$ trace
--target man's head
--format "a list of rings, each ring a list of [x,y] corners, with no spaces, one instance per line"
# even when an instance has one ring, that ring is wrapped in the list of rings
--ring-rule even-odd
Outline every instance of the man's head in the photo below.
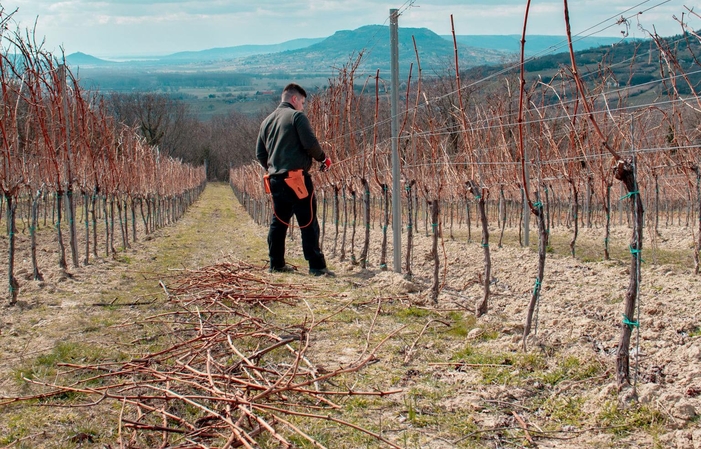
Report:
[[[282,95],[282,101],[290,103],[296,110],[301,111],[304,109],[305,104],[307,95],[305,90],[299,85],[294,83],[289,83],[284,89]]]

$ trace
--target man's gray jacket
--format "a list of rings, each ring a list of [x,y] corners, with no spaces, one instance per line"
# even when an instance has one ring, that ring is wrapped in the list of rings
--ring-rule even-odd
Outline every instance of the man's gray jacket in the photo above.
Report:
[[[295,110],[289,102],[283,102],[261,123],[256,149],[256,157],[260,164],[272,175],[285,173],[292,170],[302,169],[308,174],[313,159],[324,161],[326,157],[315,135],[307,117],[303,112]]]

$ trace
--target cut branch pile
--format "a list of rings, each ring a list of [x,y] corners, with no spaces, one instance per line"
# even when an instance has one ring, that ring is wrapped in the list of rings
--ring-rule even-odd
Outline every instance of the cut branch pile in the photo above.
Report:
[[[242,307],[248,305],[263,305],[268,303],[281,302],[291,305],[295,303],[298,297],[297,292],[307,290],[307,286],[302,285],[280,284],[271,283],[269,278],[259,276],[261,268],[242,262],[231,263],[227,262],[195,270],[189,270],[186,275],[181,276],[174,281],[167,291],[171,301],[187,304],[192,300],[200,305],[206,304],[219,306],[226,304],[232,307]]]
[[[362,392],[329,388],[329,379],[360,369],[374,359],[377,348],[368,352],[365,358],[333,372],[319,372],[306,356],[310,334],[317,323],[306,323],[286,328],[271,324],[251,312],[250,304],[269,305],[279,300],[290,304],[299,299],[296,292],[310,290],[273,283],[255,267],[242,263],[225,263],[186,273],[174,280],[173,287],[168,289],[170,301],[176,303],[180,310],[149,317],[137,325],[157,323],[169,329],[169,340],[164,348],[126,362],[107,362],[90,365],[60,364],[64,369],[53,382],[26,381],[49,388],[46,392],[32,396],[0,399],[0,405],[37,399],[41,405],[54,406],[71,396],[70,406],[89,407],[110,400],[120,403],[118,442],[121,447],[211,448],[258,447],[264,441],[279,447],[292,447],[304,440],[316,447],[325,447],[303,427],[313,420],[324,420],[362,432],[392,447],[398,447],[372,431],[334,417],[334,411],[341,408],[334,398],[357,395],[385,396],[399,391]]]

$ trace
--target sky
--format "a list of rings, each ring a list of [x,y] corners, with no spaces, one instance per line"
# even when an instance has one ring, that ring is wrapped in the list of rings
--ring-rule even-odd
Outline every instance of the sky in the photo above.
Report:
[[[4,16],[16,10],[12,18],[19,30],[32,29],[39,40],[44,39],[44,48],[55,54],[81,52],[102,58],[158,55],[250,44],[275,44],[294,39],[326,37],[340,30],[351,30],[366,25],[389,25],[389,9],[399,9],[399,27],[427,28],[441,35],[451,35],[451,14],[457,35],[476,35],[521,34],[527,0],[396,0],[392,3],[381,0],[130,0],[0,0]],[[569,11],[572,34],[579,35],[614,36],[647,37],[653,30],[663,37],[679,34],[682,29],[679,20],[686,22],[694,29],[700,28],[701,21],[684,6],[693,7],[689,0],[569,0]],[[528,17],[527,34],[565,35],[563,0],[532,0]]]

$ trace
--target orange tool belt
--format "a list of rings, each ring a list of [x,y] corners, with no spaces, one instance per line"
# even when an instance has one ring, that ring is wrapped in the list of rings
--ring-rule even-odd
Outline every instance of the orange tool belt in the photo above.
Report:
[[[300,228],[305,228],[311,225],[314,219],[312,202],[312,198],[309,194],[305,184],[303,169],[296,170],[287,172],[287,177],[283,179],[289,187],[294,191],[299,200],[310,197],[310,210],[312,210],[310,214],[311,217],[309,222],[304,225],[300,225]],[[270,185],[270,175],[266,173],[263,177],[264,185],[266,194],[271,194]],[[278,217],[273,204],[273,213],[277,218],[281,222],[289,227],[289,223],[285,222]]]
[[[293,170],[288,172],[288,176],[284,179],[285,183],[293,190],[299,199],[303,199],[310,195],[307,190],[304,177],[303,170],[299,169],[300,170]]]

